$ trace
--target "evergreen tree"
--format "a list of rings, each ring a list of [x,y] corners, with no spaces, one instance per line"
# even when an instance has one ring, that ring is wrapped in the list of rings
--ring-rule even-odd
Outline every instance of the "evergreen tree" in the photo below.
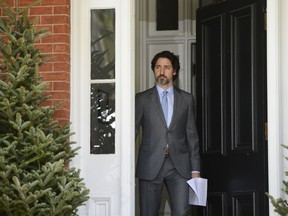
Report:
[[[288,203],[286,199],[280,198],[276,198],[276,199],[271,195],[268,193],[266,193],[266,194],[269,198],[271,202],[274,207],[274,211],[278,213],[279,215],[283,216],[287,216],[288,214]],[[287,197],[288,193],[288,181],[282,180],[284,181],[282,181],[285,187],[286,188],[282,189],[285,193]],[[288,149],[288,146],[284,145],[281,145],[286,149]],[[287,172],[286,170],[285,175],[288,176],[288,171]],[[286,160],[288,160],[288,157],[285,157]]]
[[[57,121],[52,118],[55,110],[60,104],[48,107],[43,104],[49,97],[45,90],[48,84],[42,81],[39,72],[39,67],[50,60],[35,47],[35,43],[50,33],[45,29],[37,29],[37,19],[32,23],[27,14],[28,8],[42,1],[37,1],[32,5],[23,9],[9,7],[1,0],[0,5],[5,16],[0,19],[0,212],[0,216],[53,215],[77,215],[77,208],[87,201],[89,192],[79,174],[79,170],[67,166],[79,148],[72,148],[70,125],[68,124],[63,126]]]

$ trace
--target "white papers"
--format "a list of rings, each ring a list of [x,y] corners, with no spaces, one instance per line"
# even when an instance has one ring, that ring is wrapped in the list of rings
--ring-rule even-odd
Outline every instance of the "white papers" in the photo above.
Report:
[[[192,205],[206,206],[207,198],[207,179],[201,178],[193,178],[187,181],[187,182],[190,187],[189,188],[189,204]]]

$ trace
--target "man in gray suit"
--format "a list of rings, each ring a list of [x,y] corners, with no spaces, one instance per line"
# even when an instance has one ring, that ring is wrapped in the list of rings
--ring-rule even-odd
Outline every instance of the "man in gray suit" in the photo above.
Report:
[[[189,215],[190,208],[188,204],[189,192],[189,187],[186,181],[192,177],[200,177],[200,164],[198,134],[195,124],[193,96],[189,93],[182,90],[174,86],[173,82],[177,77],[180,68],[179,59],[172,53],[168,51],[164,51],[155,55],[151,62],[151,66],[156,81],[156,85],[150,89],[136,94],[135,120],[136,132],[136,137],[141,125],[142,129],[142,139],[137,160],[136,177],[139,179],[140,209],[141,216],[158,216],[161,203],[163,186],[166,185],[170,199],[172,216],[180,216]]]

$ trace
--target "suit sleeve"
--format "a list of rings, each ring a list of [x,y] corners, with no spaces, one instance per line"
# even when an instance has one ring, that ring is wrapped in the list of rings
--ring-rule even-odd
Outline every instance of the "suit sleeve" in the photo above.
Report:
[[[186,137],[190,154],[190,161],[192,170],[190,171],[199,171],[200,173],[200,164],[199,145],[199,139],[197,129],[196,127],[195,116],[194,102],[192,97],[191,97],[189,105],[188,114],[188,118],[186,128]]]
[[[140,127],[142,119],[142,115],[143,111],[142,113],[143,107],[141,105],[140,100],[141,102],[140,97],[140,95],[138,94],[136,94],[135,101],[135,137],[136,139],[139,132]]]

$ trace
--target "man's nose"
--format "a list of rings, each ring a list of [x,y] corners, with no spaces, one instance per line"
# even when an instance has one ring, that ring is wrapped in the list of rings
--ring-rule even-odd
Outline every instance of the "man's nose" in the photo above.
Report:
[[[160,68],[160,74],[163,75],[164,73],[164,68]]]

